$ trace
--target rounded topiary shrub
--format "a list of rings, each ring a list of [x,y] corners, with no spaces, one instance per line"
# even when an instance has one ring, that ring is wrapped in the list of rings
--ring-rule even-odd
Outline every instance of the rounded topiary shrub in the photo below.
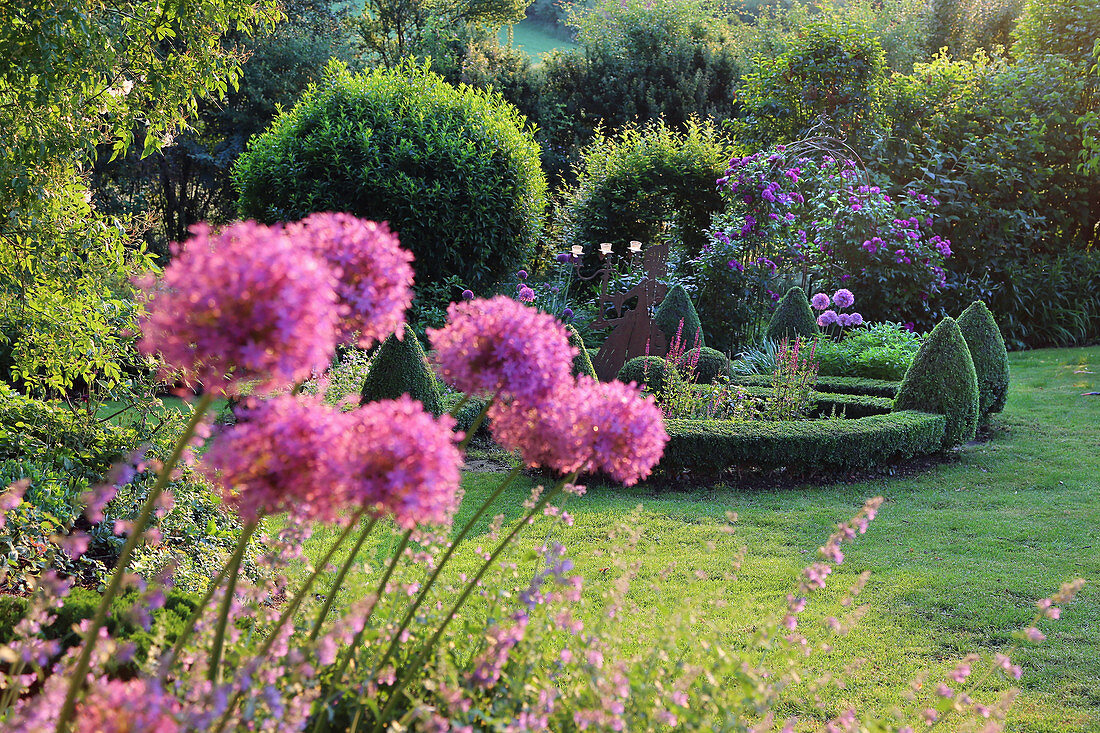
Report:
[[[434,375],[431,370],[425,353],[417,337],[410,327],[406,324],[402,340],[392,335],[379,347],[373,358],[362,387],[360,404],[387,399],[395,399],[404,393],[420,401],[428,411],[438,416],[443,411],[440,393]]]
[[[685,354],[684,359],[689,362],[696,361],[695,370],[696,382],[700,384],[714,384],[720,376],[732,378],[733,374],[731,363],[728,357],[720,351],[707,347],[703,347],[699,349],[692,349]]]
[[[590,356],[579,332],[571,325],[566,324],[566,328],[569,344],[578,349],[578,354],[574,357],[572,372],[575,376],[588,376],[594,379],[598,379]]]
[[[791,287],[780,301],[771,319],[765,337],[777,343],[785,338],[790,339],[801,337],[811,338],[817,336],[820,332],[808,299],[805,293],[801,287]]]
[[[242,215],[265,222],[296,220],[317,211],[344,211],[369,220],[388,221],[403,246],[413,251],[417,284],[439,283],[454,275],[469,287],[483,290],[506,279],[529,256],[540,232],[547,184],[539,162],[540,150],[519,112],[496,93],[449,85],[442,78],[410,62],[394,70],[378,69],[355,75],[338,62],[329,62],[321,82],[309,88],[295,107],[277,117],[268,131],[254,138],[232,171]]]
[[[920,348],[903,380],[894,405],[894,411],[913,410],[943,414],[946,418],[946,426],[942,447],[947,448],[967,442],[975,438],[979,411],[978,384],[973,360],[958,324],[952,318],[946,318],[936,326]]]
[[[679,284],[670,289],[655,311],[654,321],[665,337],[671,347],[679,329],[680,332],[680,343],[688,348],[705,345],[700,318],[685,289]],[[682,320],[683,325],[681,330],[680,324]]]
[[[1005,404],[1009,380],[1009,370],[1006,346],[1001,333],[988,307],[982,301],[974,301],[959,317],[957,321],[974,363],[978,383],[979,397],[979,411],[983,422],[990,414],[1002,412]]]
[[[641,356],[628,360],[619,371],[617,379],[625,383],[635,382],[640,386],[644,385],[654,392],[660,392],[664,386],[667,370],[675,368],[668,365],[664,358],[653,356]]]

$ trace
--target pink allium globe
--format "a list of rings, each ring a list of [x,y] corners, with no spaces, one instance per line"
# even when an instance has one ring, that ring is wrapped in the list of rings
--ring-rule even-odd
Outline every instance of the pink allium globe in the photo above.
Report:
[[[391,514],[400,526],[410,529],[418,524],[441,524],[450,522],[457,507],[462,456],[457,446],[458,436],[453,432],[454,420],[448,415],[436,418],[423,409],[422,404],[405,394],[398,399],[367,403],[348,415],[350,422],[347,446],[347,499],[352,505]]]
[[[89,688],[89,693],[79,706],[73,728],[76,733],[174,733],[182,729],[173,716],[179,709],[179,704],[157,684],[141,678],[124,681],[104,678]]]
[[[811,304],[815,310],[825,310],[830,304],[830,297],[825,293],[816,293],[811,300]]]
[[[516,400],[494,402],[489,412],[490,426],[495,442],[509,450],[518,450],[527,466],[549,468],[565,475],[581,469],[589,458],[591,450],[591,426],[585,424],[581,410],[577,408],[576,384],[570,381],[535,406]]]
[[[243,382],[254,382],[258,394],[293,384],[328,366],[335,350],[338,314],[335,275],[326,263],[295,245],[280,229],[249,221],[234,224],[215,234],[205,223],[191,227],[193,236],[184,246],[173,244],[174,259],[158,281],[151,274],[137,280],[147,299],[148,314],[141,319],[139,349],[148,356],[160,352],[165,364],[164,376],[170,378],[178,370],[186,380],[197,379],[206,390],[219,394],[236,391]]]
[[[825,311],[818,317],[817,321],[818,325],[822,327],[838,323],[838,314],[833,310],[830,309]]]
[[[859,326],[863,324],[864,320],[861,314],[856,312],[850,314],[849,323],[850,326]]]
[[[585,376],[577,381],[577,394],[574,398],[582,408],[581,419],[590,432],[591,451],[586,470],[601,470],[628,487],[648,476],[660,460],[669,437],[665,427],[662,413],[652,396],[644,396],[636,386],[616,381],[601,383]]]
[[[452,303],[448,309],[449,324],[439,329],[428,329],[428,334],[444,379],[462,391],[474,394],[493,394],[535,405],[561,385],[571,383],[572,360],[578,351],[568,343],[568,335],[563,325],[556,318],[503,296],[490,299],[476,299],[459,304]]]
[[[335,408],[325,404],[317,395],[284,395],[260,401],[244,410],[241,421],[215,437],[201,464],[201,470],[221,487],[225,500],[247,520],[290,510],[296,519],[331,521],[343,506],[342,489],[347,481],[341,458],[346,454],[347,418]]]
[[[300,221],[286,226],[287,235],[305,249],[310,250],[327,262],[338,278],[336,290],[344,316],[339,337],[343,343],[358,331],[358,346],[367,348],[393,334],[402,335],[406,312],[413,300],[413,254],[399,246],[398,237],[391,232],[387,224],[364,220],[345,213],[315,213]]]
[[[849,314],[845,313],[837,314],[836,323],[842,327],[848,327],[851,323],[851,318]]]
[[[854,304],[854,296],[849,289],[841,289],[836,291],[833,296],[833,303],[840,308],[847,308]]]

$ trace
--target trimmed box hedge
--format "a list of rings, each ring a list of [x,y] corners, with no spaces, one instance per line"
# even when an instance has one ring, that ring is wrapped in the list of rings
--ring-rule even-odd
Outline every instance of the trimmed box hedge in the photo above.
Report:
[[[810,397],[815,414],[825,417],[833,415],[849,418],[858,418],[891,412],[895,403],[892,398],[812,391]],[[771,387],[746,386],[742,387],[747,395],[760,399],[768,398],[773,391]],[[692,388],[698,392],[706,392],[717,389],[710,385],[696,385]]]
[[[841,394],[862,395],[891,398],[895,398],[901,382],[855,377],[833,376],[819,376],[815,386],[816,391]],[[771,375],[743,375],[731,379],[731,383],[743,386],[771,387]]]
[[[781,467],[851,469],[867,468],[887,461],[935,453],[941,449],[946,425],[945,416],[914,411],[900,411],[856,419],[777,422],[754,422],[687,420],[670,420],[666,423],[670,438],[659,466],[662,472],[673,474],[686,470],[704,473],[717,473],[733,467],[750,467],[768,469]]]

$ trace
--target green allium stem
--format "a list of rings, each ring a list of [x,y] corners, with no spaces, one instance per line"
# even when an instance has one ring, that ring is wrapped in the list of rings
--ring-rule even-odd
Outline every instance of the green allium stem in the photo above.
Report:
[[[207,673],[207,679],[211,682],[216,684],[221,682],[221,662],[224,648],[225,634],[233,601],[233,597],[239,573],[240,566],[247,548],[248,542],[258,525],[258,520],[251,520],[243,529],[237,546],[226,568],[227,581],[225,593],[221,605],[215,631]]]
[[[369,520],[350,551],[344,563],[335,579],[314,625],[309,638],[311,642],[316,640],[325,621],[335,601],[336,596],[365,541],[368,537],[378,521],[379,515],[373,514]]]
[[[163,466],[120,553],[114,570],[85,637],[81,652],[70,677],[65,699],[58,717],[56,733],[68,733],[75,714],[77,697],[87,677],[93,652],[99,637],[99,631],[105,624],[111,603],[118,594],[135,549],[153,515],[157,501],[164,490],[181,456],[193,437],[200,422],[213,400],[214,394],[208,391],[200,397],[193,413],[168,459]]]

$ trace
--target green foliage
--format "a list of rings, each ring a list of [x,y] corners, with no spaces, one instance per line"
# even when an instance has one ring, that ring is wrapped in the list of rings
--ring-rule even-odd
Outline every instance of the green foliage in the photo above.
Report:
[[[99,145],[121,154],[138,138],[144,156],[160,148],[195,110],[197,97],[222,96],[239,76],[240,53],[218,39],[232,28],[245,35],[279,17],[275,1],[212,0],[201,4],[137,0],[101,4],[63,0],[47,4],[7,3],[0,32],[0,154],[0,213],[0,331],[19,334],[13,352],[16,377],[41,390],[63,390],[79,379],[117,384],[123,376],[119,362],[130,341],[118,334],[134,325],[129,276],[152,266],[142,251],[126,251],[128,222],[117,222],[93,209],[86,175]]]
[[[746,113],[736,124],[737,138],[760,147],[800,139],[819,117],[825,117],[842,137],[853,137],[875,119],[880,86],[885,79],[886,65],[881,42],[865,23],[853,18],[830,18],[807,24],[791,42],[789,48],[775,57],[759,54],[754,59],[755,70],[746,75],[739,96]]]
[[[278,117],[269,131],[254,139],[233,170],[243,214],[267,222],[298,219],[316,211],[346,211],[371,220],[387,220],[413,255],[418,285],[439,283],[456,274],[471,288],[487,289],[511,274],[530,254],[540,231],[546,185],[538,160],[538,148],[516,110],[496,94],[448,85],[437,75],[410,63],[393,72],[381,69],[353,76],[344,65],[333,63],[326,68],[324,81],[310,88],[296,107]]]
[[[807,393],[808,413],[816,417],[829,417],[834,416],[852,418],[859,418],[891,412],[894,404],[893,397],[821,391],[819,386],[815,384],[815,389]],[[743,385],[740,380],[730,382],[734,387],[741,390],[745,397],[756,401],[761,406],[774,396],[774,388],[771,381],[760,380],[752,382],[749,386]],[[702,395],[710,395],[724,389],[724,385],[709,385],[701,384],[694,387],[695,391]],[[767,418],[767,415],[758,414],[755,419]]]
[[[999,46],[1006,47],[1012,43],[1013,29],[1024,5],[1024,0],[999,0],[992,2],[981,0],[932,0],[928,6],[926,46],[930,57],[944,49],[954,58],[966,58],[980,50],[991,51]]]
[[[438,385],[420,341],[410,327],[406,324],[402,339],[398,339],[396,335],[390,336],[379,348],[373,358],[362,387],[360,404],[387,399],[395,399],[403,394],[407,394],[414,399],[419,400],[429,412],[439,416],[443,411]]]
[[[989,302],[1006,341],[1013,349],[1093,343],[1100,340],[1100,298],[1096,298],[1096,283],[1100,281],[1100,250],[1052,255],[1037,255],[1025,260],[1005,262]]]
[[[572,373],[576,376],[586,375],[593,379],[597,378],[591,358],[580,334],[574,326],[566,324],[566,329],[569,340],[569,344],[578,350],[578,354],[574,357]]]
[[[1088,68],[1094,63],[1095,45],[1100,35],[1100,5],[1093,0],[1027,0],[1015,30],[1016,44],[1013,48],[1013,53],[1023,58],[1054,54],[1062,56],[1078,67]]]
[[[667,234],[683,246],[687,256],[695,256],[706,242],[710,219],[723,205],[713,182],[722,174],[732,152],[729,141],[708,121],[688,118],[682,132],[661,120],[642,125],[629,124],[610,137],[597,129],[594,140],[581,151],[583,161],[577,170],[577,184],[565,193],[562,209],[564,246],[581,245],[587,249],[589,264],[595,264],[595,246],[603,242],[612,242],[614,252],[625,255],[629,241],[656,242]],[[671,232],[665,231],[668,223],[672,224]]]
[[[456,422],[456,429],[465,433],[469,432],[477,418],[486,405],[486,400],[478,397],[471,397],[457,414],[452,414]],[[460,393],[450,393],[442,397],[442,406],[445,411],[452,413],[462,400],[464,395]],[[480,437],[488,437],[489,418],[485,418],[474,435]]]
[[[851,377],[819,376],[813,388],[819,392],[834,394],[862,395],[894,399],[900,386],[900,382]],[[746,375],[734,377],[731,381],[735,384],[753,387],[764,387],[771,384],[771,375]]]
[[[957,322],[968,347],[975,366],[979,393],[979,414],[983,423],[991,413],[1000,413],[1004,408],[1009,382],[1009,371],[1006,347],[998,327],[988,307],[982,301],[975,301],[962,312]]]
[[[688,349],[705,345],[700,320],[688,294],[682,285],[677,284],[670,289],[655,311],[654,323],[662,331],[671,347],[679,336],[680,347]]]
[[[921,336],[905,329],[900,323],[880,322],[860,328],[848,330],[840,341],[823,340],[819,342],[816,353],[820,374],[830,376],[845,376],[884,380],[899,381],[903,378],[922,342]]]
[[[789,289],[780,301],[770,320],[766,334],[766,338],[771,341],[776,342],[786,339],[803,338],[814,338],[820,335],[820,331],[805,292],[802,288],[797,286]]]
[[[666,371],[670,369],[675,371],[675,367],[668,364],[664,358],[655,356],[641,356],[628,360],[620,370],[616,378],[625,383],[633,382],[653,393],[661,392],[664,388],[666,379]]]
[[[729,358],[718,350],[705,346],[696,349],[692,349],[685,353],[683,359],[688,362],[695,362],[696,384],[713,384],[720,378],[731,378],[733,374]]]
[[[809,420],[774,422],[756,421],[689,421],[671,420],[666,423],[670,438],[658,469],[670,475],[678,475],[684,471],[713,474],[736,468],[858,469],[872,467],[888,461],[933,453],[940,449],[945,431],[945,418],[941,415],[907,410],[855,419],[835,420]]]
[[[929,335],[920,348],[899,389],[894,409],[898,411],[923,410],[944,415],[946,419],[942,447],[946,449],[973,440],[976,433],[979,404],[977,375],[969,350],[957,323],[951,318],[945,318]]]

